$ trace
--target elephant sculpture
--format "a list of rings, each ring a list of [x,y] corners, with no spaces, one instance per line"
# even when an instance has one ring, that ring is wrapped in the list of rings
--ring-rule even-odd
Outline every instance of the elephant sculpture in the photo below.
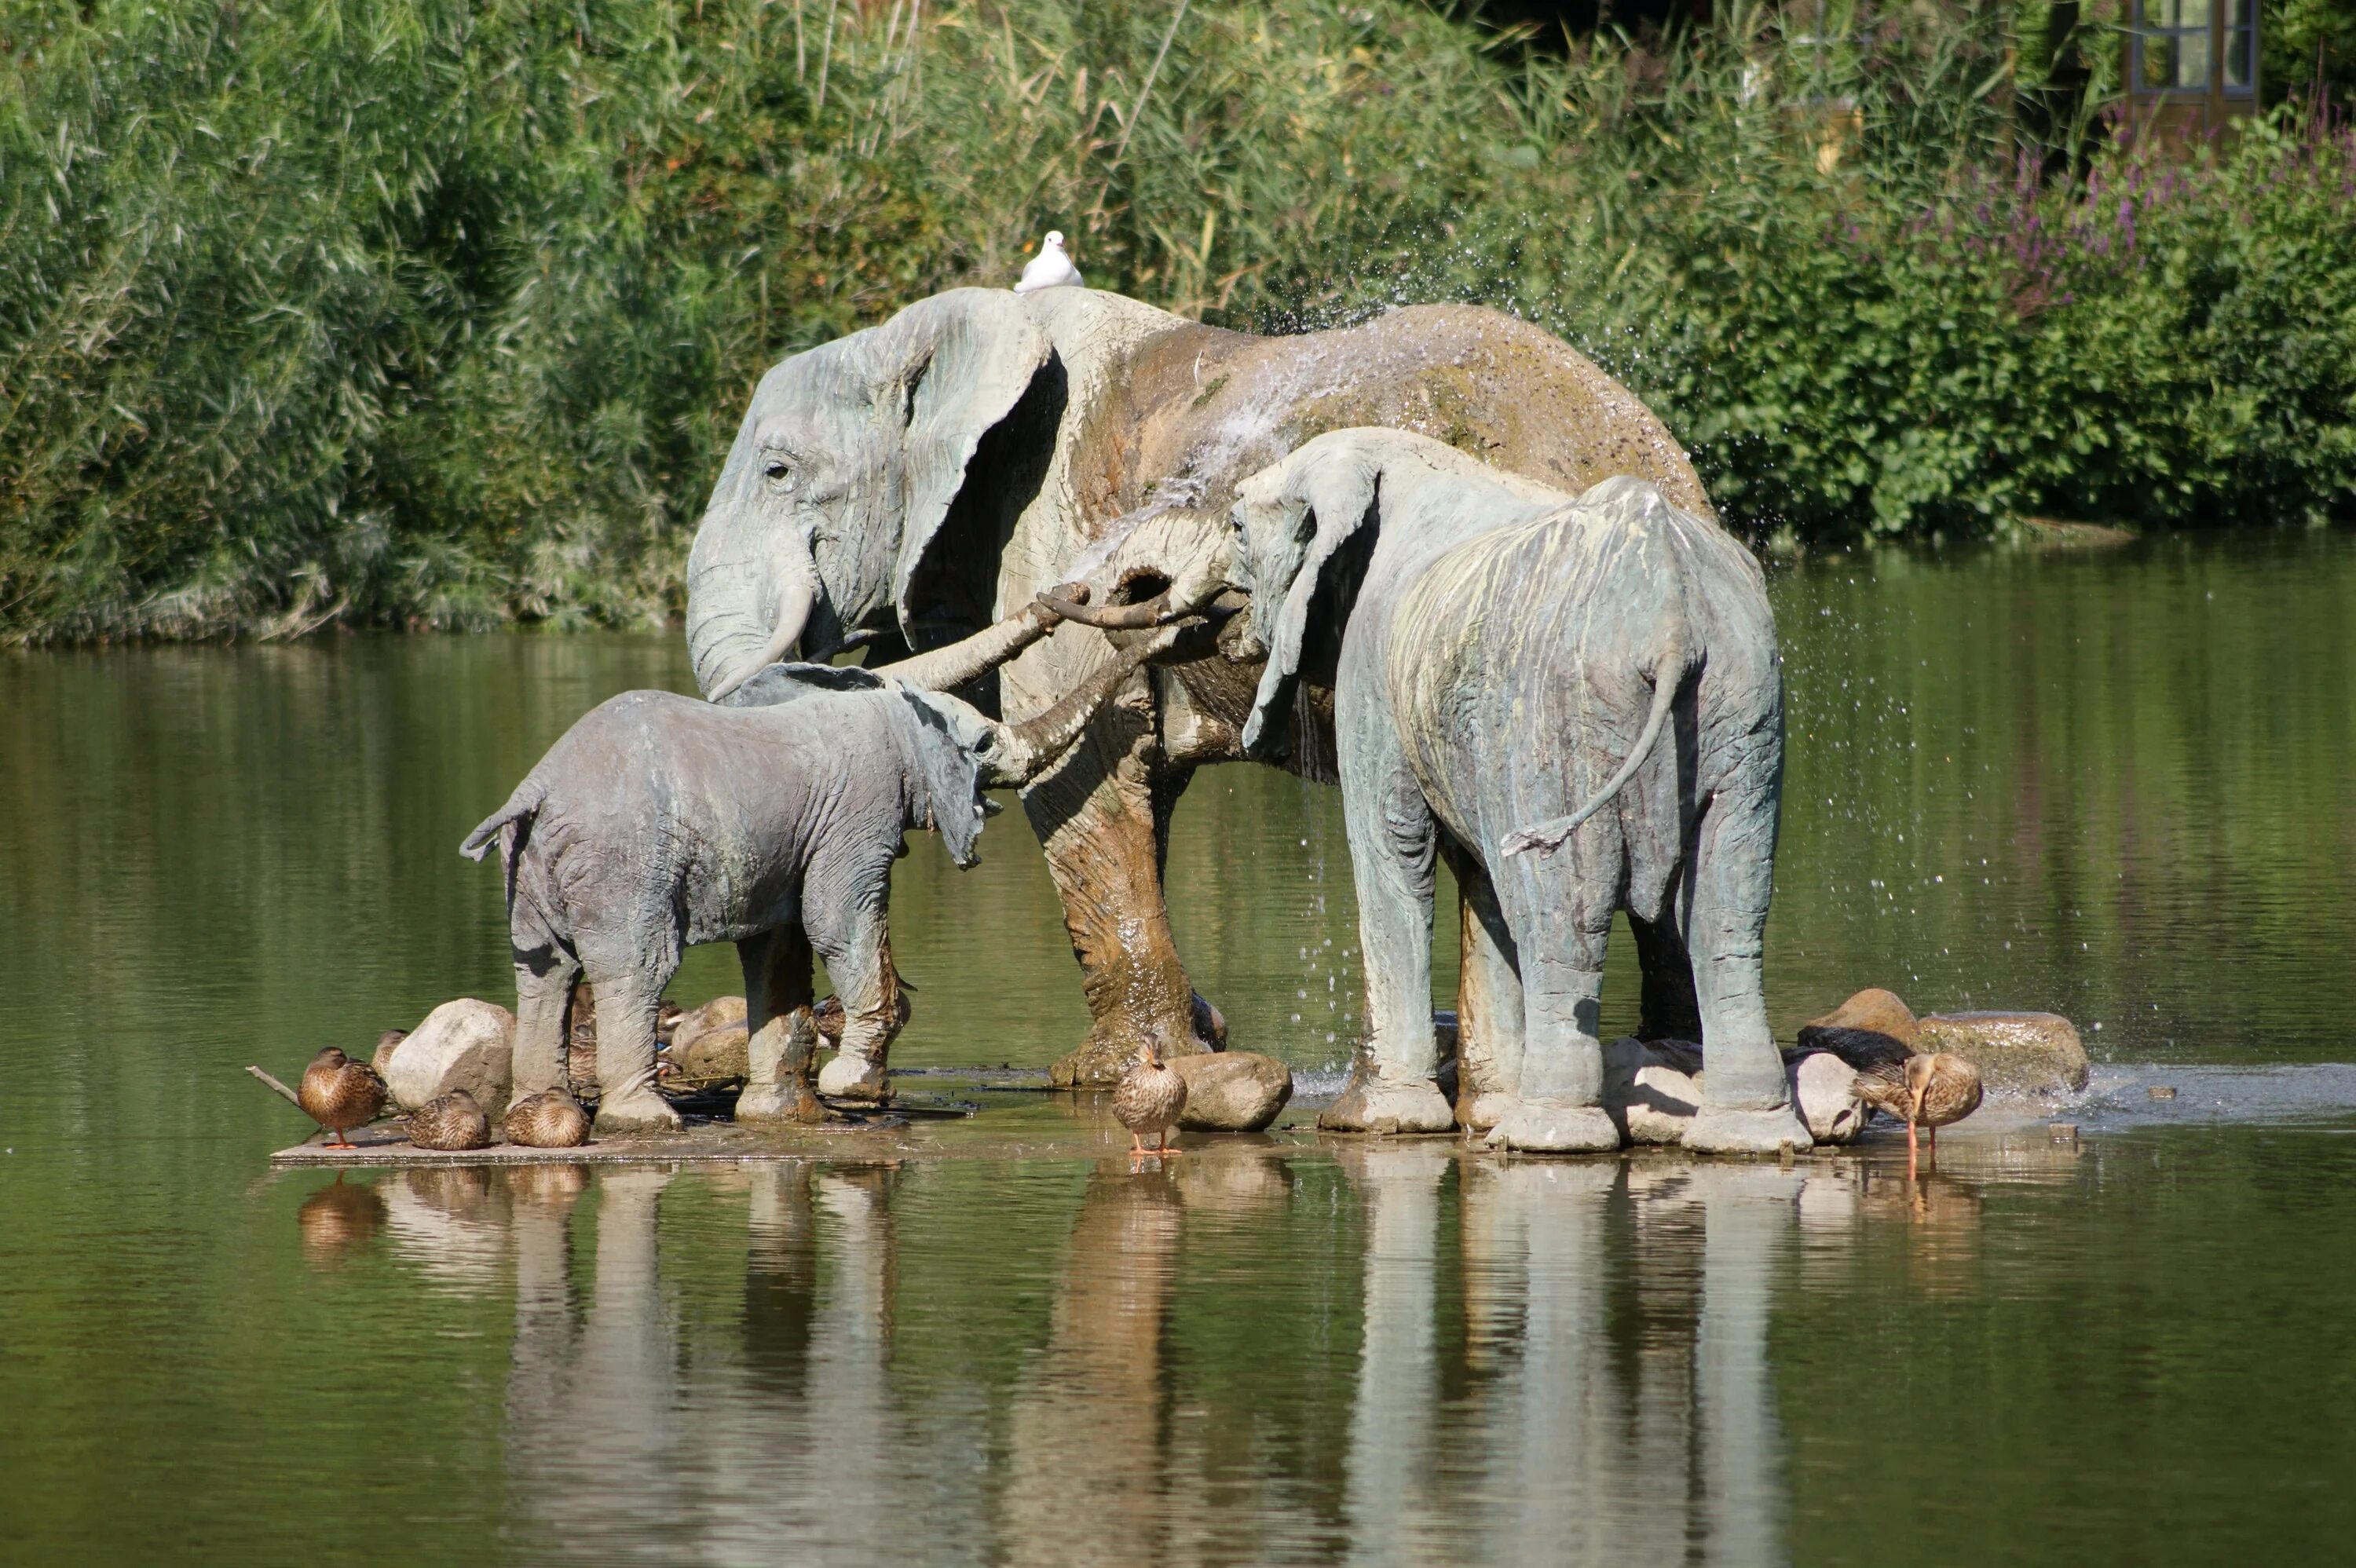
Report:
[[[1126,649],[1047,712],[1019,725],[998,723],[959,699],[862,669],[779,662],[736,686],[724,706],[659,691],[625,692],[594,709],[561,737],[502,806],[467,837],[461,852],[479,861],[497,839],[501,847],[518,997],[513,1084],[518,1099],[566,1081],[567,1007],[583,972],[596,990],[600,1131],[670,1130],[680,1119],[654,1089],[658,1008],[687,944],[734,942],[745,982],[749,1069],[738,1120],[813,1120],[820,1114],[808,1078],[818,1036],[811,1008],[810,950],[824,957],[845,1012],[840,1050],[817,1080],[819,1092],[857,1100],[887,1097],[886,1051],[905,1019],[886,927],[890,869],[908,828],[935,828],[959,867],[970,866],[987,807],[983,788],[1023,785],[1073,742],[1094,711],[1129,675],[1184,635],[1176,626]],[[891,667],[956,682],[1042,631],[1052,617],[1029,611],[926,661]]]
[[[712,495],[690,555],[686,626],[699,687],[718,699],[777,658],[830,659],[849,647],[927,650],[982,625],[1066,577],[1096,589],[1096,616],[1199,606],[1222,588],[1235,483],[1325,430],[1376,424],[1425,432],[1532,479],[1575,490],[1618,473],[1645,477],[1687,514],[1712,516],[1686,453],[1640,400],[1554,336],[1496,311],[1463,306],[1408,307],[1342,330],[1270,338],[1211,328],[1114,293],[1075,286],[1033,292],[958,289],[911,304],[884,323],[783,360],[761,379]],[[1196,766],[1237,758],[1258,672],[1234,658],[1234,620],[1222,638],[1134,677],[1064,761],[1025,792],[1024,809],[1045,848],[1093,1018],[1089,1040],[1055,1065],[1057,1082],[1108,1083],[1150,1040],[1164,1056],[1199,1051],[1221,1034],[1216,1012],[1194,994],[1173,942],[1160,880],[1171,814]],[[1105,640],[1066,626],[1006,666],[973,700],[1011,719],[1038,714],[1113,655]],[[1321,688],[1302,711],[1322,727],[1330,706]],[[1320,748],[1301,747],[1292,765],[1313,773]]]
[[[1435,856],[1444,845],[1478,923],[1467,927],[1468,969],[1491,1005],[1459,1049],[1462,1118],[1504,1147],[1547,1150],[1612,1149],[1620,1135],[1605,1111],[1599,1007],[1606,942],[1615,910],[1625,907],[1638,940],[1649,1035],[1699,1034],[1707,1058],[1704,1099],[1683,1140],[1699,1151],[1759,1152],[1810,1144],[1766,1019],[1762,968],[1782,777],[1782,697],[1775,633],[1760,566],[1741,544],[1633,477],[1608,479],[1575,499],[1494,469],[1442,443],[1399,431],[1329,432],[1243,483],[1235,513],[1237,584],[1251,592],[1250,640],[1267,662],[1243,739],[1248,751],[1280,746],[1306,659],[1332,648],[1335,738],[1366,972],[1369,1036],[1342,1100],[1351,1125],[1439,1132],[1458,1118],[1437,1084],[1430,969]]]

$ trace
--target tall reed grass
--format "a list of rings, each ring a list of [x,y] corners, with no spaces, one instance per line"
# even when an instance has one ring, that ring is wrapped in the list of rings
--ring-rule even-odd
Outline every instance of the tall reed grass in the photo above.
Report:
[[[1564,333],[1650,398],[1689,443],[1731,521],[1802,539],[1974,534],[2034,511],[2161,526],[2345,517],[2356,504],[2356,142],[2324,112],[2289,112],[2184,167],[2138,164],[2035,108],[2002,12],[1839,5],[1802,37],[1761,8],[1687,41],[1535,51],[1403,0],[1109,4],[1096,0],[120,0],[0,2],[0,637],[297,634],[321,624],[657,624],[676,614],[685,543],[752,382],[767,364],[953,283],[1009,282],[1043,229],[1064,228],[1090,282],[1240,327],[1298,330],[1416,299],[1482,299]]]

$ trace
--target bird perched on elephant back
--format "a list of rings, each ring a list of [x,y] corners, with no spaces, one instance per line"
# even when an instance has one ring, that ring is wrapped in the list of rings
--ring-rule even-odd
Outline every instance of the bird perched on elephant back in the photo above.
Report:
[[[518,1104],[567,1081],[565,1010],[584,971],[596,994],[600,1131],[669,1130],[680,1120],[654,1088],[659,1007],[686,944],[734,942],[746,984],[749,1077],[736,1113],[741,1122],[817,1116],[808,1072],[818,1033],[811,1019],[810,951],[823,956],[846,1009],[841,1050],[818,1079],[820,1092],[854,1098],[886,1097],[885,1052],[903,1019],[886,926],[890,869],[908,828],[938,830],[958,865],[971,865],[986,807],[983,788],[1022,784],[1062,751],[1121,680],[1181,634],[1175,628],[1129,650],[1046,713],[1020,725],[1001,724],[958,699],[860,668],[780,663],[755,672],[722,706],[657,690],[626,693],[597,707],[568,731],[461,849],[475,859],[500,846],[519,997],[512,1083]],[[1016,628],[995,628],[931,658],[889,667],[962,685],[1053,621],[1047,613],[1027,610]]]
[[[714,698],[780,657],[822,660],[862,642],[926,650],[989,623],[1065,577],[1085,576],[1101,611],[1162,598],[1174,610],[1202,603],[1225,584],[1228,509],[1237,482],[1324,430],[1370,425],[1436,431],[1496,466],[1571,492],[1621,473],[1649,479],[1683,512],[1708,518],[1710,507],[1681,447],[1634,396],[1554,336],[1499,312],[1466,306],[1410,307],[1340,330],[1270,338],[1213,328],[1099,289],[958,289],[918,302],[879,325],[783,360],[761,379],[712,495],[689,561],[687,631],[699,685]],[[1150,1040],[1164,1057],[1200,1051],[1218,1014],[1194,996],[1164,913],[1159,853],[1185,780],[1197,764],[1236,758],[1259,672],[1237,656],[1233,622],[1226,636],[1128,684],[1067,758],[1026,791],[1025,808],[1046,849],[1093,1016],[1089,1040],[1055,1067],[1059,1080],[1110,1084]],[[1102,640],[1067,627],[1008,664],[998,679],[1004,717],[1033,717],[1112,655]],[[1330,694],[1321,688],[1302,709],[1320,723]],[[1290,765],[1311,772],[1306,746]]]
[[[1575,498],[1497,471],[1440,443],[1393,430],[1326,433],[1244,483],[1235,513],[1237,583],[1252,593],[1249,637],[1268,659],[1243,741],[1252,749],[1278,746],[1311,661],[1331,660],[1338,755],[1367,979],[1370,1039],[1328,1125],[1437,1132],[1460,1117],[1508,1147],[1558,1150],[1616,1147],[1618,1133],[1602,1108],[1598,1011],[1606,940],[1615,909],[1629,912],[1644,973],[1645,1034],[1703,1040],[1706,1101],[1685,1137],[1689,1148],[1753,1152],[1808,1142],[1765,1018],[1761,961],[1781,793],[1782,699],[1774,630],[1759,565],[1740,543],[1637,478],[1611,478]],[[1466,987],[1492,1002],[1477,1029],[1462,1027],[1458,1108],[1438,1090],[1430,961],[1435,855],[1446,852],[1466,892]]]

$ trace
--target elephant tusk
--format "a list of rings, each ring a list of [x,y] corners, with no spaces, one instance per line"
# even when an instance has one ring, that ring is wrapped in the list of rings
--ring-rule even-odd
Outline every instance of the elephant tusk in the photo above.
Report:
[[[1174,618],[1167,592],[1143,603],[1091,608],[1049,592],[1042,592],[1036,602],[1059,618],[1106,631],[1142,630],[1162,624]]]

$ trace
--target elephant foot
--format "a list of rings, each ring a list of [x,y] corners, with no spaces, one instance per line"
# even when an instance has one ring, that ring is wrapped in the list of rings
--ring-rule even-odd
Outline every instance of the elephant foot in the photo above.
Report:
[[[1050,1070],[1051,1083],[1057,1088],[1114,1087],[1142,1053],[1142,1033],[1125,1027],[1100,1027],[1085,1044],[1054,1063]],[[1223,1014],[1205,998],[1194,997],[1190,1036],[1175,1041],[1164,1040],[1161,1048],[1164,1058],[1216,1052],[1226,1050],[1227,1031]]]
[[[1620,1131],[1604,1110],[1595,1105],[1575,1105],[1498,1095],[1506,1106],[1485,1140],[1489,1148],[1553,1153],[1615,1152],[1622,1146]]]
[[[642,1090],[608,1098],[600,1103],[594,1123],[594,1132],[600,1136],[625,1135],[657,1135],[680,1132],[684,1125],[680,1116],[660,1095],[650,1090]]]
[[[1482,1091],[1467,1095],[1460,1095],[1457,1101],[1457,1125],[1464,1129],[1485,1134],[1497,1125],[1517,1104],[1513,1095],[1498,1091]]]
[[[741,1095],[734,1111],[734,1120],[740,1124],[815,1124],[824,1120],[825,1112],[805,1080],[798,1080],[786,1083],[746,1087]]]
[[[1682,1147],[1696,1153],[1774,1155],[1785,1147],[1806,1149],[1815,1143],[1805,1124],[1790,1105],[1762,1109],[1719,1108],[1704,1104],[1692,1119],[1683,1137]]]
[[[881,1061],[842,1051],[830,1059],[818,1073],[818,1093],[838,1099],[881,1103],[891,1096],[886,1069]]]
[[[1321,1130],[1383,1135],[1449,1132],[1455,1126],[1454,1109],[1434,1082],[1427,1080],[1404,1085],[1387,1084],[1373,1074],[1355,1071],[1340,1097],[1320,1115],[1317,1125]]]

